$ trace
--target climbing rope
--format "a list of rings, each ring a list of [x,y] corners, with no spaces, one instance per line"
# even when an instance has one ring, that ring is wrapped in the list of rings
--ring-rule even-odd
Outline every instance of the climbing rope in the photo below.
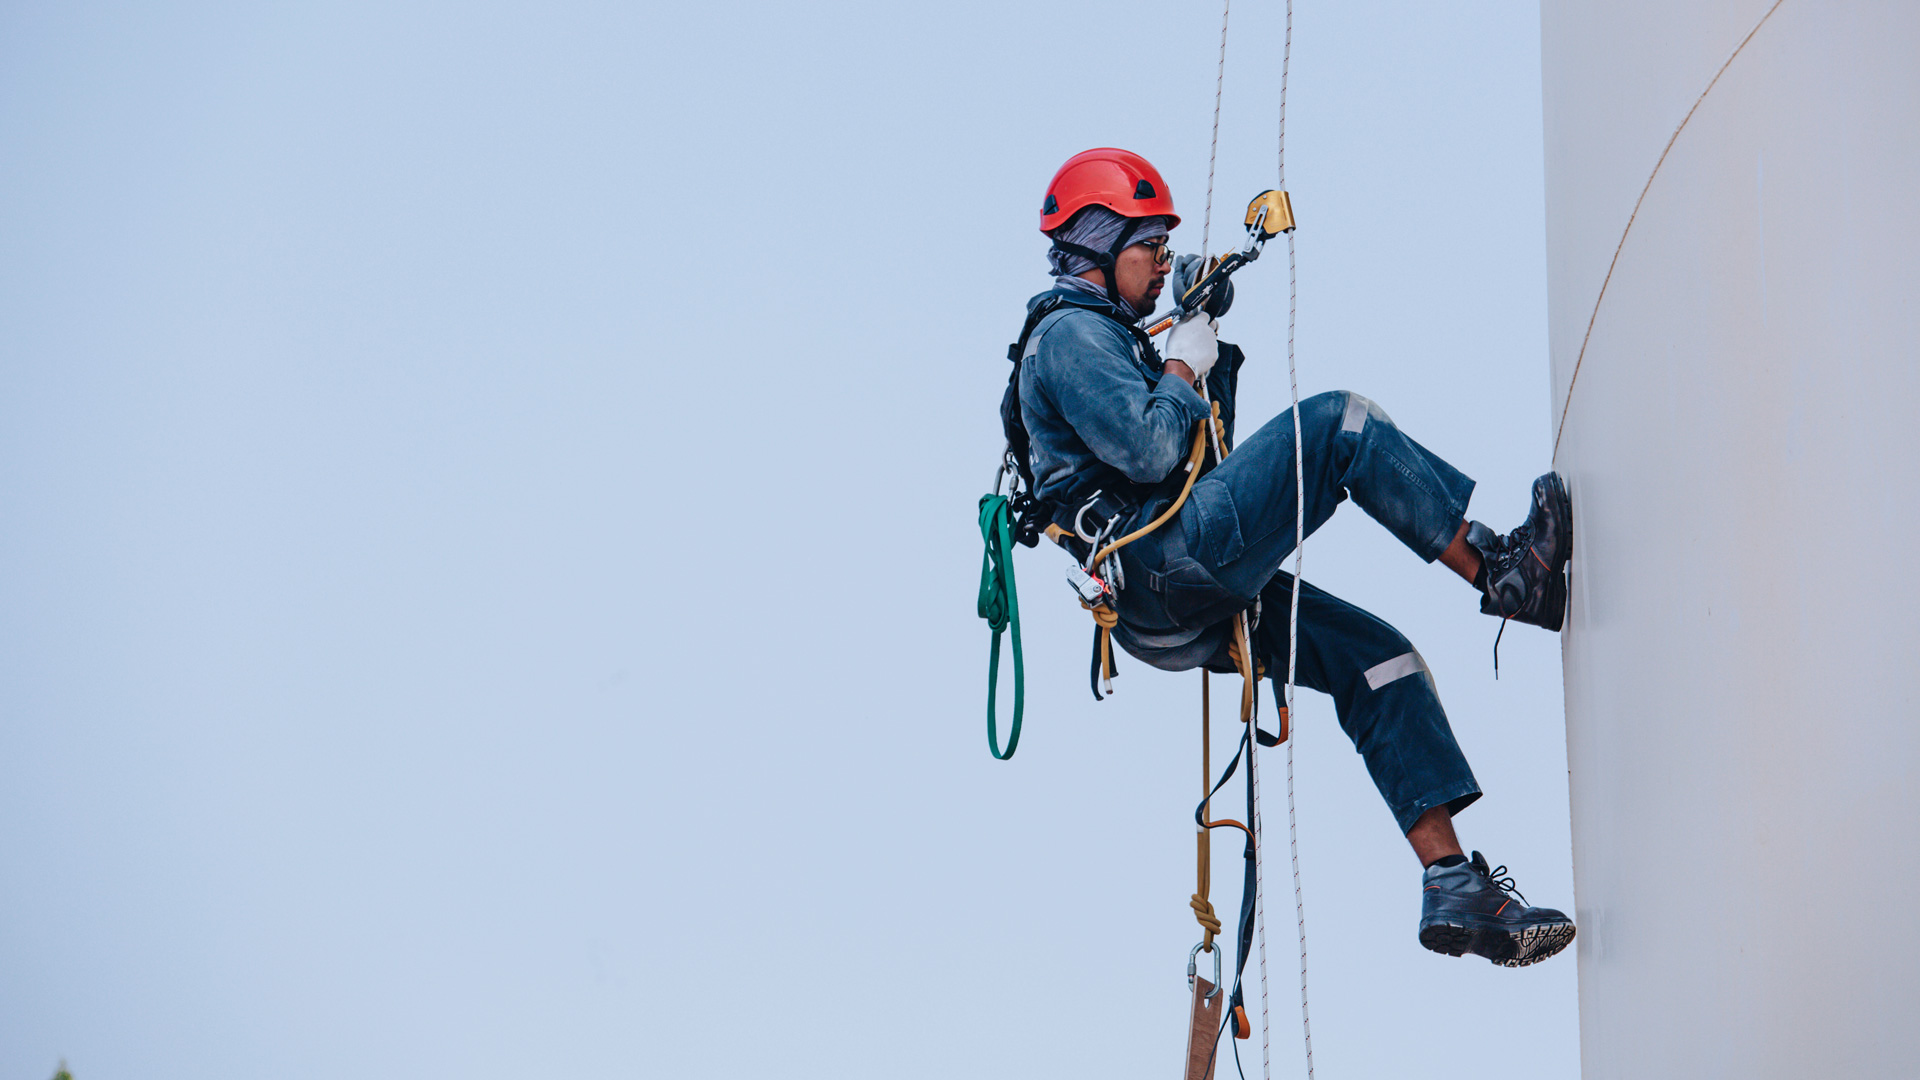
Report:
[[[1289,608],[1289,650],[1285,690],[1287,716],[1293,713],[1297,672],[1299,591],[1303,561],[1304,535],[1304,470],[1295,343],[1297,308],[1297,271],[1295,238],[1291,229],[1287,234],[1289,265],[1289,306],[1287,350],[1295,438],[1296,492],[1296,529],[1295,558]],[[1297,833],[1294,741],[1286,740],[1287,799],[1290,852],[1296,907],[1297,936],[1300,953],[1300,991],[1304,1049],[1309,1080],[1314,1076],[1308,989],[1308,959]],[[1285,124],[1292,27],[1292,0],[1285,0],[1285,26],[1278,115],[1277,156],[1277,187],[1285,190]]]
[[[1216,89],[1210,146],[1206,200],[1203,216],[1203,234],[1200,267],[1205,268],[1209,245],[1211,210],[1223,89],[1224,71],[1230,11],[1230,0],[1223,0],[1223,15],[1216,78]]]
[[[1629,215],[1598,292],[1569,380],[1560,418],[1557,425],[1551,459],[1557,464],[1558,452],[1565,430],[1575,387],[1597,321],[1597,317],[1612,276],[1617,267],[1629,234],[1661,168],[1684,129],[1705,99],[1734,61],[1785,0],[1775,0],[1717,70],[1680,121],[1662,150]]]
[[[1199,475],[1206,450],[1206,432],[1219,424],[1219,405],[1212,406],[1212,420],[1203,419],[1196,424],[1194,441],[1187,465],[1187,477],[1179,494],[1165,510],[1147,524],[1093,551],[1086,565],[1087,572],[1092,573],[1122,548],[1157,530],[1176,515],[1185,503]],[[1097,643],[1096,670],[1109,684],[1113,675],[1111,643],[1111,631],[1118,623],[1117,611],[1104,599],[1091,603],[1083,600],[1081,606],[1090,612],[1097,626]],[[1050,531],[1049,536],[1064,535],[1064,530]]]
[[[1243,676],[1242,717],[1248,736],[1249,808],[1254,860],[1255,906],[1261,986],[1262,1076],[1270,1079],[1270,1020],[1263,903],[1262,829],[1259,809],[1257,751],[1259,740],[1252,737],[1259,668],[1252,649],[1251,623],[1245,612],[1235,618],[1234,635],[1238,648],[1235,661]],[[1201,257],[1196,276],[1205,271],[1210,238],[1210,224],[1231,0],[1223,0],[1221,40],[1217,63],[1215,103],[1210,145]],[[1290,608],[1290,652],[1297,624],[1298,554],[1301,529],[1297,521],[1295,594]],[[1286,706],[1281,712],[1282,735],[1292,707],[1293,658],[1290,654]],[[1300,464],[1300,447],[1297,381],[1294,386],[1295,460]],[[1227,451],[1217,426],[1212,430],[1216,461],[1223,462]],[[1281,111],[1283,126],[1287,55],[1283,53]],[[1281,127],[1281,187],[1284,191],[1284,126]],[[1288,231],[1290,267],[1294,258],[1292,230]],[[1288,41],[1290,46],[1291,0],[1287,0]],[[1288,740],[1290,800],[1291,796],[1291,740]],[[1290,334],[1289,357],[1290,373],[1294,367]]]
[[[1210,901],[1211,874],[1209,813],[1212,790],[1212,777],[1210,765],[1210,697],[1208,673],[1202,668],[1202,812],[1196,824],[1197,852],[1196,861],[1197,887],[1189,902],[1203,931],[1202,950],[1212,952],[1215,947],[1214,940],[1222,926]]]
[[[1024,667],[1012,554],[1012,510],[1008,497],[992,493],[982,497],[979,506],[979,523],[985,546],[977,607],[978,615],[987,621],[992,634],[988,677],[987,730],[990,751],[995,759],[1010,760],[1018,746],[1024,702]],[[999,746],[996,718],[997,679],[1002,635],[1010,626],[1014,677],[1014,704],[1008,740],[1004,753]]]
[[[1314,1077],[1309,1006],[1304,905],[1298,850],[1294,747],[1288,728],[1294,711],[1297,674],[1299,594],[1304,549],[1304,448],[1300,416],[1296,350],[1297,294],[1297,260],[1293,229],[1287,231],[1289,271],[1289,303],[1287,353],[1294,433],[1296,496],[1296,529],[1293,578],[1290,588],[1288,620],[1288,655],[1284,697],[1279,719],[1279,738],[1286,743],[1288,826],[1300,955],[1302,1027],[1308,1077]],[[1250,825],[1254,862],[1254,898],[1262,997],[1262,1077],[1271,1078],[1270,1029],[1264,912],[1263,825],[1259,796],[1258,739],[1254,725],[1259,664],[1252,650],[1252,624],[1246,612],[1235,618],[1233,658],[1243,677],[1242,719],[1246,727]],[[1200,268],[1204,271],[1210,238],[1210,224],[1231,0],[1223,0],[1221,42],[1218,59]],[[1285,191],[1285,126],[1292,29],[1292,1],[1286,0],[1276,151],[1277,189]],[[1218,426],[1211,424],[1216,462],[1223,461],[1228,452]],[[1207,731],[1207,685],[1203,674],[1203,732]],[[1201,896],[1196,895],[1195,915],[1199,918]],[[1201,859],[1207,862],[1207,848],[1203,842]]]

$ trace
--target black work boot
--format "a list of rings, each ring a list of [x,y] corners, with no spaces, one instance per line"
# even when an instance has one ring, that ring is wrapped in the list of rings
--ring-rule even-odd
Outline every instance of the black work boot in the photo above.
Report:
[[[1535,480],[1532,490],[1533,504],[1525,522],[1503,537],[1477,521],[1469,523],[1466,541],[1480,554],[1483,568],[1474,583],[1482,589],[1481,612],[1558,631],[1563,625],[1567,591],[1565,569],[1572,547],[1572,523],[1570,502],[1563,479],[1552,471]]]
[[[1428,950],[1456,957],[1471,952],[1501,966],[1520,967],[1539,962],[1561,951],[1575,938],[1575,924],[1557,909],[1528,907],[1503,866],[1490,870],[1484,857],[1476,850],[1468,862],[1449,867],[1430,865],[1424,873],[1423,911],[1418,939]]]

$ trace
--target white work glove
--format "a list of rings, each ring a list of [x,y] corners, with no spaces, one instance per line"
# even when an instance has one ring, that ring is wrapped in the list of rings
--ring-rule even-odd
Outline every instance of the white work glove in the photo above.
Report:
[[[1177,322],[1170,330],[1163,356],[1168,361],[1178,360],[1193,370],[1196,380],[1204,380],[1207,373],[1215,364],[1218,356],[1217,320],[1197,314]]]

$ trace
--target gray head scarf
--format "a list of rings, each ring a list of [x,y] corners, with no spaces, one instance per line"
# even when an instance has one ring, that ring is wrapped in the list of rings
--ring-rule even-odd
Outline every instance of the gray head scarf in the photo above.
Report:
[[[1080,210],[1063,226],[1049,234],[1052,238],[1099,251],[1108,251],[1130,222],[1134,221],[1100,205],[1091,205]],[[1096,268],[1095,262],[1052,246],[1048,252],[1051,274],[1065,283],[1079,284],[1077,275]],[[1164,215],[1138,219],[1138,225],[1129,239],[1130,244],[1170,236]],[[1089,290],[1104,295],[1104,291],[1094,287]]]
[[[1103,206],[1091,205],[1080,210],[1063,226],[1048,234],[1053,238],[1099,251],[1108,250],[1131,220]],[[1093,262],[1081,256],[1068,253],[1056,247],[1048,250],[1051,275],[1058,277],[1074,276],[1096,267]],[[1169,236],[1165,216],[1142,218],[1130,241],[1134,243]]]

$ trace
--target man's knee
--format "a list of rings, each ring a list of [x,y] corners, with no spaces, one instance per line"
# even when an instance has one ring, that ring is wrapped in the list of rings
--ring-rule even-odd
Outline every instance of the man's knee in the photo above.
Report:
[[[1370,419],[1390,423],[1390,418],[1377,403],[1356,392],[1347,391],[1342,410],[1340,429],[1342,433],[1361,433]]]
[[[1362,433],[1369,418],[1391,422],[1378,404],[1355,391],[1329,391],[1312,396],[1301,403],[1302,434],[1311,442],[1332,440],[1346,434]]]

